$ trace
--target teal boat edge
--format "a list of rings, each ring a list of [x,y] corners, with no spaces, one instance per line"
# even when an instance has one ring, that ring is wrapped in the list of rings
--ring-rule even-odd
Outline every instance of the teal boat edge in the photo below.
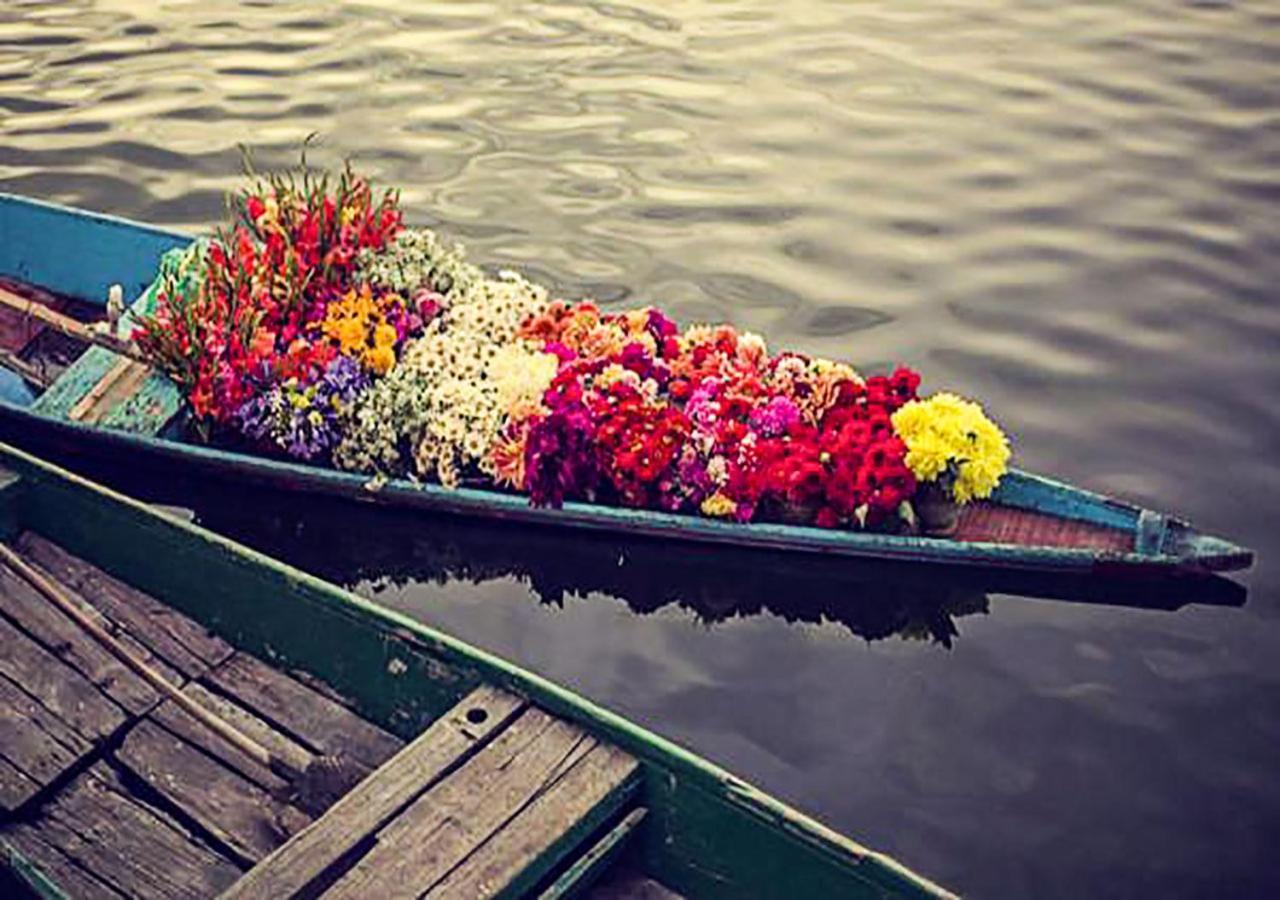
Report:
[[[950,892],[888,856],[861,845],[688,750],[547,679],[420,622],[1,442],[0,465],[19,475],[0,484],[1,537],[9,538],[19,526],[32,528],[125,581],[167,602],[241,649],[280,666],[311,672],[352,700],[361,715],[408,739],[483,682],[501,686],[609,740],[641,761],[644,771],[645,837],[639,846],[648,871],[667,885],[695,896],[954,897]],[[38,872],[7,853],[29,885],[43,891]]]
[[[1131,552],[1007,544],[845,531],[772,523],[739,524],[686,515],[576,503],[557,509],[534,508],[524,496],[470,488],[455,489],[403,479],[374,482],[368,476],[82,424],[42,414],[0,397],[0,437],[66,459],[95,450],[197,467],[204,473],[278,487],[462,514],[542,524],[609,530],[676,539],[939,564],[1107,574],[1232,571],[1252,565],[1252,552],[1227,540],[1202,533],[1182,520],[1016,469],[1004,478],[993,499],[997,503],[1132,532],[1135,546]],[[0,272],[90,302],[103,303],[109,283],[122,283],[135,297],[151,283],[163,252],[192,242],[191,235],[10,194],[0,194]],[[102,278],[92,274],[94,265],[104,267]]]

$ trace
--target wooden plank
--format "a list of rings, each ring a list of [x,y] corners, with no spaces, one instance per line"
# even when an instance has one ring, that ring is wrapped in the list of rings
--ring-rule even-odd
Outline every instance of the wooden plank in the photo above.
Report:
[[[229,644],[212,634],[200,624],[69,552],[38,534],[29,531],[20,536],[17,546],[27,559],[68,588],[77,592],[106,618],[117,623],[137,639],[184,674],[194,677],[228,659],[233,651]]]
[[[1120,529],[1071,518],[987,502],[977,502],[962,507],[958,527],[951,539],[961,542],[985,542],[1014,545],[1020,547],[1048,547],[1068,549],[1082,549],[1120,554],[1134,550],[1134,533],[1132,528]]]
[[[0,307],[0,348],[15,353],[22,351],[30,342],[48,327],[43,321],[30,315],[22,308],[3,303]],[[11,295],[30,300],[56,312],[62,312],[66,307],[66,300],[55,296],[40,289],[0,276],[0,289]]]
[[[239,876],[240,869],[198,840],[168,814],[131,796],[114,771],[105,763],[100,761],[69,785],[47,807],[46,815],[32,824],[42,839],[128,896],[139,898],[181,898],[211,896],[228,886]]]
[[[124,723],[126,717],[122,709],[79,672],[47,651],[43,646],[4,619],[0,617],[0,671],[73,729],[89,743],[94,743],[113,732]]]
[[[22,856],[29,864],[35,866],[46,879],[54,884],[65,895],[76,900],[109,900],[122,895],[69,858],[57,848],[45,842],[33,827],[25,824],[17,824],[0,831],[0,846],[7,845]]]
[[[127,710],[136,714],[151,708],[158,700],[158,694],[143,680],[120,662],[8,567],[0,563],[0,614],[34,638],[55,656],[72,666]],[[183,678],[128,635],[118,634],[119,638],[140,657],[159,670],[172,682],[180,684]]]
[[[186,741],[154,723],[144,720],[131,728],[114,756],[121,764],[140,777],[235,853],[238,862],[248,866],[254,864],[311,821],[305,814],[274,799],[264,790]]]
[[[583,760],[591,758],[600,747],[596,739],[579,728],[536,708],[530,708],[463,766],[420,797],[378,834],[376,845],[324,896],[336,898],[377,897],[417,897],[442,883],[508,823],[555,786]],[[574,806],[571,815],[575,822],[599,800],[593,793],[590,807]],[[562,831],[554,833],[538,830],[539,837],[558,838]],[[631,772],[636,763],[619,754]],[[480,874],[486,878],[490,869],[486,864]],[[472,896],[466,892],[452,896]]]
[[[160,435],[183,411],[185,402],[180,389],[170,378],[152,369],[128,397],[103,413],[99,424],[137,434],[152,436]],[[100,346],[92,346],[60,374],[54,382],[31,406],[31,410],[57,418],[69,418],[71,412],[124,357]]]
[[[91,750],[91,744],[5,676],[0,676],[0,756],[25,775],[30,782],[41,788],[60,775]],[[6,808],[10,812],[32,795],[33,791],[15,792],[7,799]],[[23,787],[32,787],[28,782]]]
[[[504,826],[424,896],[435,898],[468,897],[523,897],[630,799],[638,783],[639,763],[634,759],[611,745],[595,744]],[[625,832],[615,836],[620,842]]]
[[[103,420],[115,407],[126,401],[136,392],[151,373],[149,367],[133,359],[121,358],[68,412],[67,417],[73,421],[79,421],[89,424],[96,424]]]
[[[370,769],[375,768],[398,751],[404,742],[358,716],[347,707],[250,656],[239,653],[206,677],[208,683],[283,730],[314,752],[328,754],[344,754]]]
[[[12,811],[18,808],[38,792],[42,785],[22,771],[4,757],[0,755],[0,810]]]
[[[604,873],[635,834],[647,814],[647,809],[637,808],[629,813],[613,827],[585,853],[576,860],[544,890],[539,895],[539,900],[570,900],[581,895]]]
[[[242,774],[272,794],[286,791],[289,785],[283,778],[231,746],[172,702],[165,701],[151,713],[150,718]],[[297,770],[304,770],[315,755],[235,702],[196,683],[190,683],[183,689],[183,693],[205,706],[268,749],[275,755],[290,762]]]
[[[243,877],[224,898],[290,897],[300,893],[311,893],[311,888],[326,878],[328,870],[356,848],[402,808],[481,749],[525,707],[522,699],[493,687],[481,686],[431,724],[424,732],[309,826]]]

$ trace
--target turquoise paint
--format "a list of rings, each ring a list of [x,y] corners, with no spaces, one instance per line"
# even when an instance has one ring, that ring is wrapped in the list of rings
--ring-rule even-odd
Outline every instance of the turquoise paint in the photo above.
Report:
[[[129,297],[137,296],[151,283],[163,252],[190,243],[191,236],[102,214],[94,213],[0,192],[0,273],[88,302],[105,305],[109,285],[120,282]]]
[[[1020,546],[824,529],[771,523],[740,524],[691,516],[576,503],[557,509],[531,507],[525,496],[468,488],[449,489],[439,485],[395,479],[375,488],[369,476],[103,428],[38,415],[0,401],[0,418],[23,424],[4,432],[20,441],[31,436],[43,422],[51,440],[118,459],[137,458],[140,465],[164,460],[198,472],[237,481],[340,496],[360,500],[537,524],[585,528],[694,541],[765,547],[856,557],[1039,570],[1087,572],[1097,569],[1241,568],[1252,564],[1249,551],[1218,539],[1211,554],[1199,557],[1195,543],[1187,540],[1153,553],[1109,553],[1083,549]],[[1035,509],[1053,513],[1052,497],[1063,497],[1063,514],[1075,518],[1130,516],[1136,524],[1138,508],[1079,491],[1029,473],[1014,471],[1008,478],[1019,489],[999,498],[1013,507],[1030,495]]]
[[[1145,541],[1140,552],[1117,554],[1075,549],[1029,547],[820,529],[768,523],[747,526],[691,516],[572,503],[559,510],[531,508],[524,496],[395,480],[375,491],[365,489],[368,476],[218,450],[173,440],[175,419],[135,422],[137,410],[124,411],[101,428],[50,418],[71,407],[64,395],[52,390],[46,403],[42,398],[33,414],[0,398],[0,413],[18,427],[12,438],[22,440],[26,429],[52,425],[56,439],[106,453],[164,459],[231,478],[386,503],[535,523],[607,530],[716,543],[751,545],[833,554],[1013,568],[1088,571],[1098,567],[1195,568],[1198,561],[1209,560],[1215,568],[1240,568],[1252,563],[1249,552],[1221,539],[1212,544],[1184,539],[1171,548]],[[190,237],[124,220],[0,194],[0,229],[17,237],[12,246],[0,244],[0,271],[101,302],[108,283],[119,281],[136,292],[151,284],[163,252],[189,245]],[[1067,517],[1136,533],[1141,509],[1039,476],[1013,470],[1004,480],[993,499],[1008,505]],[[53,240],[44,244],[29,235],[48,228]],[[87,275],[96,266],[112,274],[100,279]],[[76,266],[63,265],[65,259],[76,259]]]

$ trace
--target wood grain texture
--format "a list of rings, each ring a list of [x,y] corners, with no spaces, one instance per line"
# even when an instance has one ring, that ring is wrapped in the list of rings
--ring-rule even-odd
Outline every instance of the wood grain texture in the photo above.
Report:
[[[97,763],[59,794],[47,808],[43,817],[32,824],[42,839],[131,898],[187,898],[212,896],[238,878],[240,870],[186,831],[175,819],[153,806],[143,804],[130,794],[114,771],[104,763]]]
[[[324,815],[249,872],[223,897],[230,898],[285,897],[303,894],[327,876],[329,870],[412,801],[480,749],[524,708],[524,701],[513,695],[485,685],[475,690],[337,803]],[[476,710],[484,711],[483,721],[473,722]]]
[[[605,748],[580,728],[532,707],[464,765],[420,797],[378,835],[377,844],[324,896],[333,898],[380,897],[416,897],[438,888],[443,896],[475,896],[473,889],[497,891],[584,817],[601,799],[597,788],[622,772],[606,766],[602,772],[593,760],[621,758],[629,774],[636,764],[618,751]],[[537,808],[511,835],[497,836],[525,813]],[[576,794],[577,801],[560,804],[544,800],[553,793],[562,802]],[[455,877],[462,893],[444,883]]]
[[[111,900],[124,896],[87,870],[77,864],[60,850],[42,839],[36,828],[26,824],[19,824],[0,830],[0,841],[9,845],[29,862],[37,867],[46,878],[56,884],[68,898],[76,900]]]
[[[125,723],[125,715],[122,709],[82,674],[52,654],[28,635],[4,619],[0,617],[0,672],[28,693],[46,709],[72,728],[89,743],[97,743]]]
[[[287,782],[277,774],[228,744],[174,703],[165,700],[151,713],[150,718],[246,777],[272,794],[280,793],[288,787]],[[198,683],[190,683],[183,689],[183,693],[236,727],[280,758],[289,762],[295,770],[303,770],[314,759],[314,754],[231,699],[210,690]]]
[[[16,810],[38,792],[42,786],[40,782],[28,775],[4,757],[0,755],[0,810],[9,811]],[[0,711],[0,717],[6,714]],[[1,732],[4,726],[0,726]]]
[[[48,327],[42,321],[11,305],[0,305],[0,348],[17,354]],[[35,287],[7,278],[0,277],[0,290],[32,301],[58,312],[64,311],[67,305],[66,300]]]
[[[571,900],[584,894],[609,868],[625,848],[636,833],[647,814],[647,810],[640,806],[629,813],[586,851],[581,855],[539,894],[538,900]]]
[[[195,677],[228,659],[233,651],[229,645],[189,618],[33,532],[29,531],[20,536],[17,546],[29,562],[72,591],[76,592],[104,617],[115,623],[169,664],[190,677]]]
[[[1119,554],[1133,551],[1135,539],[1134,530],[1116,528],[1076,519],[1070,519],[1039,512],[990,503],[980,502],[963,506],[954,540],[964,542],[989,542],[1028,547],[1046,547],[1093,550]]]
[[[128,711],[136,714],[146,711],[158,701],[158,694],[143,680],[92,639],[76,624],[36,591],[32,586],[6,566],[0,563],[0,615],[26,632],[56,657],[73,667]],[[160,670],[171,681],[181,684],[181,676],[126,635],[118,635],[138,656]]]
[[[825,897],[950,896],[936,885],[744,783],[718,767],[566,689],[440,631],[383,610],[372,603],[276,562],[243,552],[233,543],[65,474],[18,450],[3,450],[5,464],[19,472],[28,488],[27,520],[67,546],[108,561],[113,570],[170,598],[190,615],[211,621],[242,645],[269,658],[277,651],[297,666],[316,672],[346,696],[357,698],[363,712],[385,722],[422,721],[421,715],[446,710],[459,700],[459,686],[485,681],[513,688],[545,708],[572,720],[645,761],[644,800],[648,809],[644,861],[649,875],[669,887],[692,896],[820,896]],[[180,562],[157,570],[155,558]],[[409,666],[397,675],[397,660]],[[145,445],[125,442],[119,450]]]
[[[92,744],[7,677],[0,675],[0,755],[26,776],[26,781],[14,786],[27,790],[6,790],[6,809],[11,811],[33,794],[32,787],[44,787],[92,750]]]
[[[245,654],[239,653],[207,676],[208,682],[275,726],[281,728],[313,752],[328,754],[342,753],[370,769],[375,768],[398,751],[404,742],[358,716],[346,706]]]
[[[136,386],[134,370],[137,365],[133,360],[121,358],[75,403],[67,413],[68,419],[94,424],[100,421],[112,402],[118,402],[123,391]]]
[[[523,897],[563,860],[579,852],[591,853],[593,846],[581,851],[584,841],[631,797],[638,779],[638,763],[622,751],[591,738],[591,746],[570,763],[528,804],[425,895],[432,898],[471,897]],[[613,848],[602,848],[601,865],[607,861],[602,856]],[[630,831],[620,831],[617,837],[620,842]]]
[[[149,721],[142,721],[130,729],[115,756],[120,763],[145,781],[234,852],[239,862],[247,866],[255,863],[284,842],[291,833],[311,821],[300,811],[289,809],[258,786],[185,740]]]

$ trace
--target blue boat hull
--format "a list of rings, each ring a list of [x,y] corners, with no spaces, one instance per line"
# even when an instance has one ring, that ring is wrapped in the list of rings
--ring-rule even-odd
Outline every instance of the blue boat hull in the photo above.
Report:
[[[1221,539],[1204,535],[1179,520],[1024,472],[1010,472],[992,499],[995,503],[1132,534],[1132,551],[1104,551],[1088,548],[981,542],[825,529],[769,523],[738,524],[684,515],[574,503],[560,509],[532,508],[525,497],[501,492],[394,480],[375,486],[367,476],[88,425],[44,415],[0,397],[0,439],[49,455],[72,466],[95,461],[125,462],[154,478],[177,472],[385,504],[537,524],[623,532],[627,534],[854,557],[1046,571],[1117,573],[1217,572],[1248,567],[1252,552]],[[0,193],[0,274],[31,282],[65,295],[101,303],[109,284],[120,283],[134,296],[150,282],[161,254],[191,241],[188,235]]]

